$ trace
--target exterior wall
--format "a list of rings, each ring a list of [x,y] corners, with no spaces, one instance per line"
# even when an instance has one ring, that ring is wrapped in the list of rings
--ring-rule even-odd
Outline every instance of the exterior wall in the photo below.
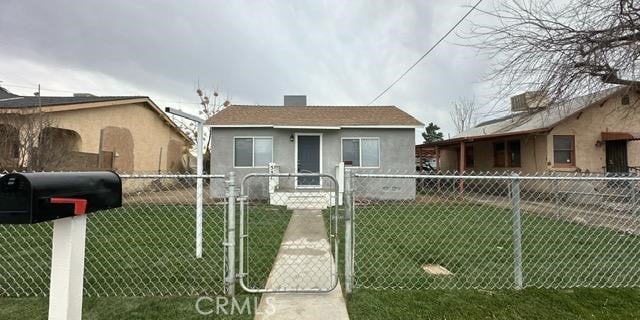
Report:
[[[116,158],[116,170],[122,168],[127,170],[131,168],[136,172],[169,171],[171,164],[167,159],[174,159],[175,155],[167,155],[171,139],[183,142],[186,151],[187,142],[179,133],[161,120],[156,112],[152,110],[145,103],[138,103],[96,108],[52,112],[51,117],[54,124],[58,127],[76,131],[82,139],[81,152],[99,153],[101,145],[101,132],[103,128],[116,127],[129,131],[133,139],[133,156],[123,155],[126,159],[121,160]],[[107,142],[104,147],[108,147],[115,141]],[[172,147],[173,153],[180,148]],[[132,165],[126,161],[133,161]],[[121,150],[116,150],[119,154]]]
[[[267,172],[268,168],[233,168],[234,137],[243,136],[268,136],[273,137],[273,162],[279,165],[281,173],[295,173],[295,142],[290,142],[290,137],[296,133],[322,133],[322,172],[335,176],[337,166],[341,159],[341,137],[378,137],[380,142],[380,167],[376,169],[364,168],[351,168],[354,172],[383,173],[393,172],[412,173],[415,165],[414,150],[414,129],[353,129],[331,130],[309,130],[258,128],[213,128],[212,133],[212,158],[211,173],[216,174],[226,174],[231,171],[236,172],[236,180],[241,181],[243,177],[250,173],[257,172]],[[371,190],[366,190],[367,194],[385,195],[391,198],[413,197],[415,193],[415,181],[406,182],[401,186],[395,186],[398,182],[394,182],[390,185],[383,183],[370,186]],[[255,188],[265,195],[267,179],[254,180],[251,184],[260,186]],[[286,182],[285,188],[293,188],[294,179],[281,179],[281,186]],[[218,197],[225,193],[221,188],[212,190],[213,196]],[[325,178],[323,182],[325,187],[329,185]]]
[[[514,172],[531,173],[542,172],[546,170],[547,135],[531,134],[500,139],[485,141],[467,142],[465,146],[472,146],[474,155],[474,163],[473,167],[466,167],[464,171],[479,173],[495,172],[499,173],[506,172]],[[496,167],[494,157],[494,143],[499,142],[513,141],[519,139],[521,151],[521,163],[520,167]],[[458,149],[453,149],[453,146],[448,149],[441,149],[440,162],[440,167],[442,171],[459,171],[459,156]]]
[[[557,171],[574,171],[605,172],[605,144],[596,144],[601,138],[601,132],[629,132],[636,133],[640,132],[640,112],[631,108],[637,108],[634,104],[640,97],[634,93],[631,97],[631,105],[621,106],[621,97],[617,95],[611,97],[603,104],[590,107],[553,128],[549,133],[547,141],[547,169]],[[553,135],[575,135],[575,151],[576,163],[575,167],[554,167],[553,162]],[[640,166],[640,141],[630,141],[627,145],[629,166]]]

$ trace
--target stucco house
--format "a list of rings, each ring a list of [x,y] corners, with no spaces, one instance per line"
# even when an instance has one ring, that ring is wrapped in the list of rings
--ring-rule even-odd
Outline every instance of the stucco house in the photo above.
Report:
[[[212,150],[211,173],[224,174],[231,171],[236,172],[239,181],[247,174],[255,172],[268,172],[270,167],[282,173],[324,173],[340,178],[340,168],[350,168],[356,171],[379,172],[399,171],[410,172],[414,169],[415,160],[414,155],[415,129],[424,127],[422,123],[396,106],[307,106],[305,96],[285,96],[285,103],[281,106],[266,106],[232,105],[207,120],[207,124],[211,129],[212,138],[211,143]],[[315,178],[280,180],[277,186],[259,188],[261,196],[267,196],[266,191],[294,192],[298,190],[320,190],[328,184],[328,180]],[[389,189],[379,193],[391,197],[414,197],[415,187],[393,187],[397,181],[383,187]],[[213,190],[214,195],[224,194],[224,190]],[[384,188],[380,185],[370,188]]]
[[[571,99],[563,103],[549,105],[545,96],[541,92],[524,94],[512,98],[512,112],[504,117],[482,123],[449,139],[430,144],[436,148],[439,169],[443,171],[472,172],[493,172],[510,171],[527,173],[558,172],[625,173],[638,170],[640,164],[640,105],[638,92],[625,87],[618,87]]]
[[[25,167],[27,161],[35,161],[35,152],[27,152],[28,149],[38,150],[41,155],[55,152],[64,154],[63,159],[54,163],[50,158],[44,161],[39,168],[47,170],[84,170],[107,169],[122,172],[172,172],[184,170],[186,154],[193,141],[147,96],[96,96],[89,94],[75,94],[71,96],[21,96],[13,94],[0,86],[0,168],[11,170],[20,166]]]

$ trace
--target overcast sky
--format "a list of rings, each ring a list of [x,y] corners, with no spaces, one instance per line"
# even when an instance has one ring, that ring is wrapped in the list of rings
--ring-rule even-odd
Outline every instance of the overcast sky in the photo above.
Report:
[[[475,0],[374,1],[137,1],[125,0],[91,1],[83,0],[51,1],[3,0],[0,24],[0,85],[19,94],[32,95],[38,83],[43,86],[43,95],[69,95],[73,92],[87,92],[99,95],[148,95],[161,106],[179,107],[185,110],[196,107],[198,99],[194,92],[198,80],[204,89],[216,87],[238,104],[282,104],[283,94],[306,94],[310,105],[365,105],[418,58],[468,10]],[[455,133],[447,110],[461,96],[476,96],[482,102],[487,86],[483,81],[488,63],[472,49],[454,44],[462,41],[453,35],[375,104],[396,105],[425,123],[433,122],[441,126],[445,133]]]

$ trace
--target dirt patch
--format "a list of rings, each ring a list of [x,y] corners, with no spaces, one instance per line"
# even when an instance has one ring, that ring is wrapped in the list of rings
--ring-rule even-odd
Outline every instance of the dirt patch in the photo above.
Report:
[[[449,270],[442,266],[437,264],[424,264],[423,266],[422,264],[422,269],[426,272],[432,275],[453,275],[453,273],[449,271]]]

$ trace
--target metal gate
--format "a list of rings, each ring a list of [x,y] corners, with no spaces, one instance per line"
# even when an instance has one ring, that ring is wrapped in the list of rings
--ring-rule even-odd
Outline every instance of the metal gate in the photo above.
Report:
[[[331,175],[319,173],[251,173],[242,179],[239,201],[239,283],[243,290],[252,293],[279,292],[327,292],[333,290],[338,284],[338,207],[340,203],[338,181]],[[316,188],[296,188],[296,178],[316,178],[320,180],[320,186]]]

